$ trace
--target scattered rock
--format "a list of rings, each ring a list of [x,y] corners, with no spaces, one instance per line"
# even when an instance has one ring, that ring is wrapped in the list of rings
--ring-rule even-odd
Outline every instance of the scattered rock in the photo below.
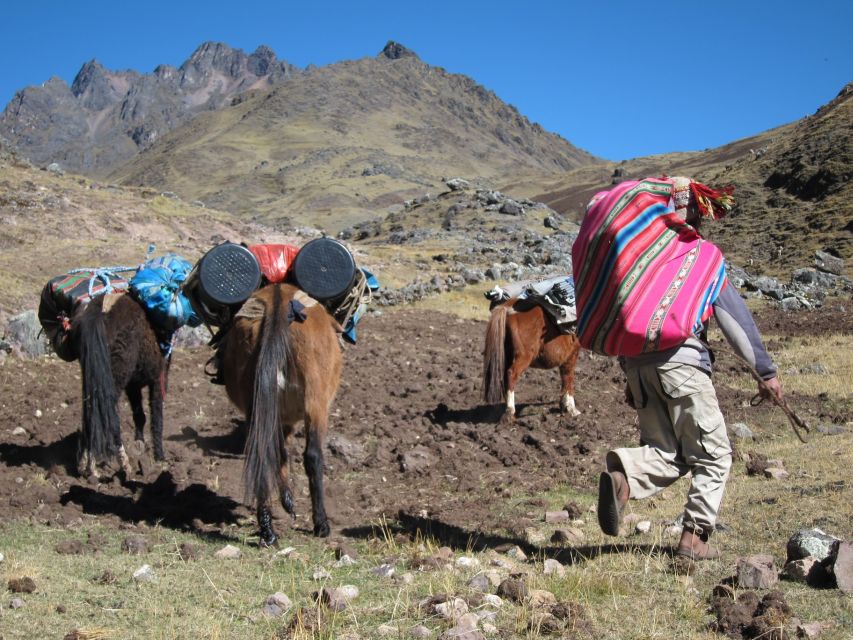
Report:
[[[551,591],[535,589],[536,590],[530,590],[526,600],[530,607],[535,609],[549,607],[555,605],[557,601],[556,597]]]
[[[12,609],[17,609],[23,607],[25,603],[22,599],[18,598],[13,598],[10,602],[9,607]]]
[[[262,612],[266,617],[279,617],[288,611],[292,608],[292,602],[286,594],[277,591],[276,593],[266,598]]]
[[[543,573],[546,575],[554,575],[558,577],[564,577],[565,573],[565,569],[561,563],[555,559],[549,558],[544,560],[543,567]]]
[[[484,593],[488,591],[491,585],[487,577],[483,574],[478,574],[472,578],[467,584],[468,587],[475,591]]]
[[[784,480],[789,477],[789,473],[785,469],[776,467],[769,467],[764,470],[764,474],[766,478],[776,480]]]
[[[468,612],[468,605],[462,598],[453,598],[443,602],[439,603],[434,606],[434,609],[437,614],[448,620],[456,621]]]
[[[769,555],[750,555],[752,556],[742,557],[737,560],[737,583],[740,588],[745,589],[768,589],[775,585],[778,581],[778,575],[773,557]]]
[[[742,440],[754,440],[755,436],[752,430],[743,422],[737,422],[729,425],[729,431],[731,435]]]
[[[348,604],[358,596],[359,592],[357,587],[350,585],[345,585],[338,588],[324,587],[320,592],[320,601],[329,609],[337,612],[344,611],[348,606]]]
[[[508,578],[501,582],[497,589],[497,594],[503,598],[516,602],[522,602],[528,595],[528,589],[526,585],[523,581]]]
[[[410,637],[418,639],[424,639],[432,637],[432,631],[424,625],[417,625],[410,628],[408,632]]]
[[[151,565],[145,564],[134,572],[132,576],[136,582],[152,582],[156,580],[156,576]]]
[[[789,538],[786,548],[787,552],[787,562],[801,559],[811,557],[818,561],[822,561],[829,557],[833,544],[840,542],[839,538],[828,534],[819,529],[815,528],[813,529],[803,529],[796,532]]]
[[[650,520],[640,520],[635,526],[635,533],[639,534],[643,534],[648,533],[651,529],[652,524]]]
[[[564,510],[560,511],[546,512],[545,515],[545,522],[550,524],[565,523],[570,521],[570,515],[568,511]]]
[[[229,544],[224,547],[215,553],[215,557],[222,559],[240,559],[242,556],[242,551],[237,547]]]
[[[377,577],[388,578],[392,577],[395,573],[395,569],[394,565],[385,563],[379,566],[370,570],[371,574]],[[331,577],[328,573],[323,578]]]
[[[823,630],[823,625],[819,622],[813,622],[809,623],[802,623],[796,626],[797,637],[809,640],[813,640],[819,637]]]
[[[843,593],[848,594],[853,593],[853,543],[847,542],[839,542],[835,554],[835,560],[832,566],[832,572],[834,576],[838,587]]]

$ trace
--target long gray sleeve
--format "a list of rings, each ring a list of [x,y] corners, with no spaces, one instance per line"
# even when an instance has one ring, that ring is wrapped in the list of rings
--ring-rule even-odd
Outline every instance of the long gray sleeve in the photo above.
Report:
[[[776,376],[777,370],[765,348],[752,315],[732,284],[730,283],[722,291],[713,305],[714,316],[724,336],[737,353],[747,361],[759,374],[765,380]]]

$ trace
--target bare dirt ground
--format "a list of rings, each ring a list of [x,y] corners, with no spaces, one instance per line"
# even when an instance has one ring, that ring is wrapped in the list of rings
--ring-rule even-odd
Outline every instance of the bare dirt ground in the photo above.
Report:
[[[592,494],[603,453],[612,446],[637,441],[633,412],[623,401],[623,377],[615,360],[583,353],[578,368],[576,398],[582,415],[574,419],[558,413],[559,382],[557,371],[527,371],[517,392],[519,416],[512,425],[500,420],[500,408],[484,406],[480,400],[481,349],[486,322],[462,319],[434,312],[395,311],[368,317],[359,325],[359,345],[346,348],[344,380],[334,406],[326,452],[326,493],[334,537],[359,535],[383,519],[418,525],[446,526],[462,536],[497,536],[522,533],[534,511],[540,517],[544,503],[519,498],[565,483]],[[0,521],[29,519],[61,526],[85,515],[97,515],[104,524],[153,523],[215,536],[229,536],[229,526],[253,515],[242,503],[241,471],[244,428],[240,416],[227,400],[223,388],[209,383],[202,370],[209,349],[177,350],[172,363],[165,413],[166,468],[156,465],[148,452],[134,451],[129,407],[122,406],[123,431],[138,473],[128,480],[108,473],[100,482],[80,480],[75,473],[76,434],[81,410],[79,367],[50,357],[26,362],[9,356],[0,369]],[[795,315],[768,311],[759,314],[759,325],[776,336],[850,332],[845,310],[836,308]],[[290,521],[276,504],[277,527],[283,540],[310,532],[310,506],[301,455],[303,441],[299,432],[291,445],[297,519],[289,533]],[[740,374],[736,363],[720,360],[716,377],[720,402],[729,420],[759,421],[773,409],[767,406],[743,409],[747,394],[727,386],[727,381]],[[792,397],[798,411],[812,422],[847,423],[853,420],[848,404],[828,413],[820,397]]]

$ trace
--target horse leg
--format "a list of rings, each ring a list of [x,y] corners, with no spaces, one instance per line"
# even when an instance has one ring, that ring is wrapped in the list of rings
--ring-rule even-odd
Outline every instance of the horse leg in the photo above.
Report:
[[[142,395],[142,386],[137,384],[129,384],[126,389],[126,393],[131,407],[135,429],[135,440],[140,443],[144,443],[144,428],[146,421],[146,416],[143,408]]]
[[[284,509],[291,517],[294,521],[296,518],[293,496],[289,480],[289,459],[286,442],[282,442],[281,453],[281,457],[282,463],[279,470],[278,479],[278,484],[280,500],[281,504]]]
[[[574,418],[578,416],[582,413],[576,408],[574,396],[574,378],[576,361],[578,356],[576,352],[568,361],[560,365],[561,385],[561,393],[560,408],[563,413],[567,413]]]
[[[165,456],[163,446],[163,406],[165,393],[166,377],[166,371],[164,368],[160,373],[158,380],[149,385],[149,408],[151,416],[151,425],[154,454],[155,460],[160,461],[165,461]]]
[[[306,446],[304,454],[304,466],[309,482],[309,487],[312,504],[312,515],[314,527],[313,534],[319,537],[327,537],[330,533],[330,528],[324,505],[323,476],[323,454],[322,450],[323,438],[327,429],[327,419],[315,420],[306,415],[305,421],[306,437]]]
[[[259,527],[260,547],[272,547],[277,545],[278,537],[273,529],[272,520],[272,515],[270,510],[266,503],[257,506],[257,518]]]
[[[529,367],[533,360],[533,355],[522,349],[516,349],[514,358],[507,372],[506,412],[506,416],[509,420],[513,420],[516,414],[515,399],[515,387],[524,371]]]

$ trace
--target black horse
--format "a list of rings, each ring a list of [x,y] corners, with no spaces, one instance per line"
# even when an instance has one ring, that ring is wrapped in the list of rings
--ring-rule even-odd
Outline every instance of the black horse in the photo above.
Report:
[[[130,294],[109,294],[97,298],[77,310],[72,319],[70,330],[72,345],[79,359],[82,377],[83,404],[82,425],[78,447],[78,471],[83,475],[98,476],[95,464],[118,456],[125,474],[131,475],[129,459],[122,443],[118,405],[121,389],[125,390],[132,409],[136,441],[143,441],[146,417],[142,402],[142,389],[148,387],[154,458],[160,462],[165,459],[162,441],[163,425],[163,405],[166,389],[169,361],[162,353],[158,336],[139,303]]]

